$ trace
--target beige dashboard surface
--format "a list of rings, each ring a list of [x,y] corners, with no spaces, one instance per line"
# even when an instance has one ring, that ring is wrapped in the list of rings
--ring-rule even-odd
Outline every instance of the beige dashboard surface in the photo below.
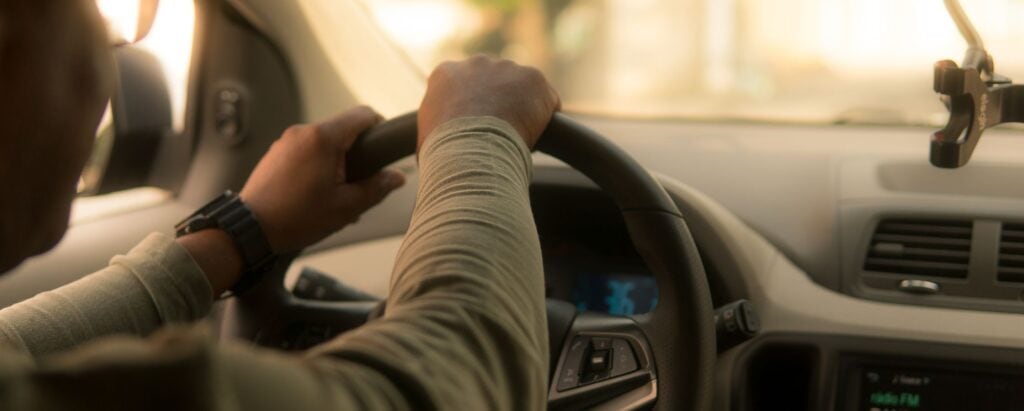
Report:
[[[895,338],[1009,347],[1024,347],[1024,319],[1016,314],[924,307],[877,302],[854,298],[818,285],[766,240],[715,201],[691,187],[666,176],[658,176],[664,187],[702,213],[729,245],[750,288],[749,298],[761,315],[765,332],[787,331]],[[308,266],[329,274],[348,285],[380,297],[385,297],[394,258],[404,236],[398,235],[321,251],[303,256],[293,266],[286,280],[289,287],[293,284],[301,267]]]

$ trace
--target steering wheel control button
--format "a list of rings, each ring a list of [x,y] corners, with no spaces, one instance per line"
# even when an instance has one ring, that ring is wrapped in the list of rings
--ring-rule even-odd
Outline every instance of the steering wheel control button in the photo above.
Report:
[[[562,391],[574,388],[580,385],[580,376],[582,373],[583,359],[585,354],[588,350],[590,340],[588,337],[577,336],[573,340],[563,362],[562,368],[558,376],[558,383],[556,389]]]
[[[598,351],[605,350],[610,350],[612,347],[612,340],[609,338],[593,338],[591,341],[591,346],[592,350]]]
[[[628,341],[621,338],[617,338],[612,341],[611,371],[610,376],[614,377],[626,374],[634,371],[638,369],[636,357]]]
[[[760,330],[760,321],[751,303],[745,299],[741,299],[716,309],[714,318],[716,330],[716,339],[719,351],[723,351],[756,336]]]
[[[609,368],[609,364],[610,350],[594,350],[588,357],[587,368],[587,372],[599,372],[604,371]]]

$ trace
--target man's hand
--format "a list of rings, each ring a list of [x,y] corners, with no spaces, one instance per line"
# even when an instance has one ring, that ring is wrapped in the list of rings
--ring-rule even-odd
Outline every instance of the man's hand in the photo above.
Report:
[[[553,115],[560,107],[560,98],[541,73],[535,68],[520,66],[508,60],[499,60],[484,56],[478,56],[459,62],[446,62],[437,67],[429,77],[427,90],[418,113],[418,148],[434,129],[452,119],[470,116],[493,116],[508,122],[520,135],[529,147],[533,147]]]
[[[293,126],[286,130],[257,165],[240,194],[241,199],[253,212],[274,251],[280,253],[295,251],[314,243],[358,219],[363,212],[382,201],[390,192],[404,184],[404,177],[396,171],[385,170],[363,181],[348,183],[345,174],[345,161],[348,150],[361,132],[379,122],[381,117],[369,107],[356,107],[320,124]],[[239,281],[244,262],[229,236],[221,230],[203,230],[177,239],[178,243],[185,247],[206,275],[215,295],[219,295]]]
[[[314,243],[358,219],[361,214],[384,199],[390,192],[404,184],[404,177],[396,171],[385,170],[365,180],[351,183],[346,181],[345,168],[346,154],[360,133],[379,122],[382,117],[368,107],[356,107],[320,124],[291,126],[273,145],[256,167],[240,194],[241,199],[254,213],[276,253],[295,251]]]

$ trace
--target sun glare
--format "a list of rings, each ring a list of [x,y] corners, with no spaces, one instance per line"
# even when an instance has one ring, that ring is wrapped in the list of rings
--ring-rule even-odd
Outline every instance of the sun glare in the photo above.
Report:
[[[195,18],[194,3],[190,0],[165,0],[159,2],[154,24],[147,36],[134,45],[151,53],[160,61],[167,82],[171,101],[173,124],[176,131],[183,128],[189,70],[191,63],[192,46]],[[97,0],[97,4],[102,14],[107,21],[113,35],[125,39],[134,39],[138,22],[139,1],[111,0]]]
[[[128,40],[134,39],[136,35],[139,14],[140,2],[137,0],[133,1],[115,0],[96,0],[97,7],[107,23],[112,38],[118,38]]]
[[[138,45],[151,52],[161,61],[168,84],[172,105],[174,126],[176,130],[181,130],[183,126],[187,87],[192,54],[192,47],[195,18],[194,3],[190,0],[165,0],[160,2],[155,21],[150,33]]]

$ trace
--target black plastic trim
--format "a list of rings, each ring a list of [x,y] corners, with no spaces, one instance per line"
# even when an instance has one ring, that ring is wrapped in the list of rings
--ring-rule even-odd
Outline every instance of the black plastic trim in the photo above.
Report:
[[[584,313],[576,317],[571,330],[566,336],[559,352],[555,376],[559,375],[564,371],[566,358],[572,341],[578,336],[617,338],[624,338],[629,342],[637,358],[638,370],[626,374],[601,381],[561,391],[557,390],[557,379],[552,378],[548,396],[548,409],[582,409],[602,403],[638,387],[655,378],[655,368],[651,359],[652,351],[644,334],[636,322],[627,317],[618,317],[592,313]]]
[[[846,376],[852,365],[869,361],[883,361],[908,365],[970,370],[997,370],[1001,372],[1024,372],[1024,349],[1017,349],[899,339],[890,339],[837,335],[777,332],[764,334],[721,355],[716,368],[715,400],[714,409],[736,411],[771,409],[787,409],[801,411],[790,404],[751,403],[750,366],[760,358],[782,349],[803,350],[813,357],[810,372],[808,410],[844,409],[840,401],[845,399],[842,393],[847,386]]]

